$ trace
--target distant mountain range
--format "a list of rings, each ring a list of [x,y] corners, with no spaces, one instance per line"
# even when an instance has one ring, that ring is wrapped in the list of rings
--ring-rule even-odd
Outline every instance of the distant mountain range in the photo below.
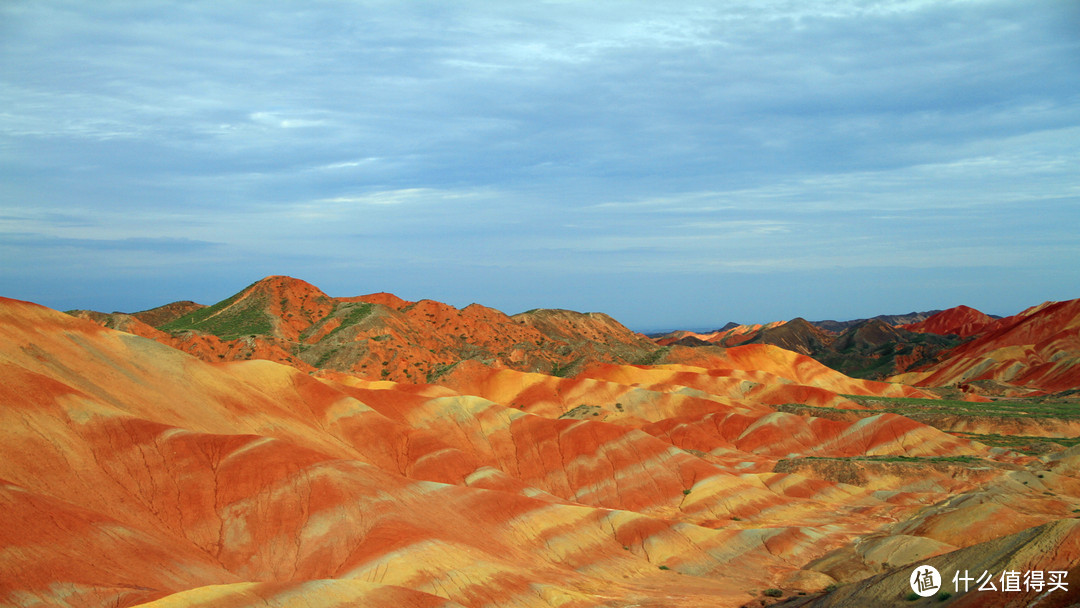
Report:
[[[880,321],[889,325],[898,326],[919,323],[944,311],[935,308],[935,310],[894,315],[880,315],[873,317],[842,321],[831,320],[809,321],[810,324],[825,330],[838,333],[873,320]],[[745,326],[732,320],[719,329],[699,333],[712,333],[725,332]],[[647,334],[651,338],[660,338],[673,332],[655,332]],[[992,319],[1001,318],[993,315],[986,315]],[[965,306],[960,306],[959,309],[969,309]]]
[[[681,331],[651,336],[660,345],[698,347],[772,344],[807,355],[836,370],[855,377],[904,382],[921,386],[958,386],[972,392],[1021,395],[1027,390],[1050,392],[1080,388],[1080,299],[1064,302],[1042,304],[1010,317],[991,316],[964,305],[941,311],[880,316],[869,319],[841,322],[829,321],[812,323],[802,319],[751,326],[729,324],[710,334]]]
[[[149,337],[209,360],[270,359],[308,371],[318,368],[351,372],[374,378],[410,382],[431,381],[466,359],[497,367],[567,376],[588,362],[630,363],[646,359],[658,348],[649,338],[630,330],[605,314],[539,308],[512,316],[476,303],[460,309],[432,300],[409,302],[387,293],[333,299],[313,285],[292,277],[270,276],[209,307],[183,301],[132,314],[70,311],[110,327]]]
[[[961,340],[955,336],[911,331],[890,324],[882,319],[889,318],[907,321],[913,318],[926,319],[920,312],[912,315],[887,316],[853,322],[831,322],[840,331],[832,331],[801,318],[763,325],[730,327],[710,334],[695,334],[688,332],[675,332],[653,338],[660,345],[703,346],[735,346],[745,344],[770,344],[813,357],[826,365],[851,376],[878,380],[933,362],[938,354],[960,344]]]
[[[853,327],[865,324],[870,321],[878,321],[885,324],[894,326],[911,324],[923,321],[938,313],[943,312],[940,310],[934,310],[922,312],[913,312],[905,314],[893,315],[880,315],[866,319],[859,319],[843,321],[827,320],[811,322],[812,324],[827,331],[842,332]]]
[[[634,332],[606,314],[553,309],[536,309],[511,316],[476,303],[460,309],[432,300],[407,301],[386,292],[338,299],[299,279],[272,275],[209,307],[185,300],[133,314],[69,311],[107,326],[148,337],[211,361],[265,359],[284,363],[305,371],[330,370],[401,382],[433,382],[466,360],[497,368],[569,377],[593,363],[652,364],[686,358],[671,348],[718,348],[765,343],[803,354],[847,375],[872,380],[898,379],[922,386],[961,386],[970,391],[994,394],[1023,394],[1027,391],[1057,391],[1080,387],[1077,329],[1080,324],[1070,303],[1040,305],[1013,317],[997,318],[963,305],[946,310],[880,316],[860,320],[810,322],[800,318],[757,325],[728,324],[712,333],[677,331],[647,336]]]

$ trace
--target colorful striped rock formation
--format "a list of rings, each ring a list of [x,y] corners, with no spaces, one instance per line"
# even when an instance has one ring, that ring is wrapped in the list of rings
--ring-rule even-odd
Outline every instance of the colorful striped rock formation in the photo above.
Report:
[[[673,348],[650,366],[608,360],[636,342],[602,317],[555,311],[512,320],[524,336],[583,347],[578,373],[570,378],[461,359],[437,378],[442,384],[398,383],[340,369],[189,355],[133,321],[128,324],[150,339],[25,302],[0,299],[0,604],[15,606],[150,606],[683,607],[760,605],[778,594],[808,601],[889,592],[896,570],[916,561],[976,559],[1017,562],[1010,549],[1028,542],[1061,548],[1030,563],[1070,571],[1075,563],[1073,514],[1080,506],[1080,479],[1071,453],[1036,458],[962,439],[906,417],[866,409],[856,399],[927,396],[912,387],[848,378],[802,355],[764,344],[715,351]],[[351,302],[308,296],[277,299],[271,321],[266,337],[294,344],[347,325]],[[404,337],[414,310],[437,328],[469,314],[500,320],[490,308],[454,312],[432,304],[402,305],[383,294],[365,314]],[[822,417],[780,411],[791,402],[820,410]],[[476,339],[495,348],[498,335]]]

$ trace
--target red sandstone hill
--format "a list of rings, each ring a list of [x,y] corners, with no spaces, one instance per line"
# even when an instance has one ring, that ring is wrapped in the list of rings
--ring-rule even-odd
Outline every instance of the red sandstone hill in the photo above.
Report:
[[[988,325],[994,322],[994,318],[973,308],[962,305],[939,312],[920,322],[898,326],[906,330],[921,333],[931,333],[943,335],[953,334],[966,338],[980,333]]]
[[[703,347],[754,344],[770,344],[810,356],[830,367],[849,375],[863,378],[879,380],[932,361],[937,354],[958,344],[959,340],[954,337],[939,336],[928,333],[922,334],[895,327],[878,318],[845,325],[843,331],[837,333],[826,330],[801,318],[789,321],[753,326],[740,326],[710,334],[696,334],[689,332],[673,332],[655,338],[657,345]]]
[[[893,380],[925,386],[963,385],[974,390],[991,388],[1003,385],[1040,392],[1055,392],[1080,388],[1080,299],[1061,302],[1048,302],[1024,311],[1017,315],[1000,319],[984,325],[979,336],[942,355],[941,362],[912,372],[896,376]]]
[[[334,299],[312,285],[291,277],[273,276],[257,282],[228,299],[208,307],[184,301],[133,315],[72,312],[106,326],[147,337],[211,361],[267,359],[310,372],[318,369],[348,372],[370,378],[412,382],[432,382],[466,360],[497,368],[569,376],[594,363],[653,363],[665,355],[660,347],[771,344],[809,355],[827,366],[852,376],[877,380],[889,378],[922,386],[960,386],[974,392],[1061,391],[1080,387],[1075,362],[1080,355],[1071,304],[1044,305],[998,321],[963,306],[932,314],[916,324],[894,327],[877,318],[853,324],[837,335],[801,319],[755,326],[736,326],[710,334],[674,332],[651,341],[604,314],[554,310],[534,310],[512,316],[477,304],[460,309],[427,299],[412,303],[387,293]],[[140,319],[170,319],[155,329]]]
[[[204,361],[157,342],[24,302],[0,299],[0,605],[25,607],[364,606],[376,607],[732,607],[772,600],[763,590],[810,599],[831,586],[871,604],[893,601],[892,580],[922,561],[1076,570],[1074,510],[1080,508],[1080,459],[1070,452],[1039,460],[967,441],[902,416],[862,410],[847,395],[918,396],[916,389],[849,378],[802,355],[764,344],[721,350],[674,348],[655,366],[592,362],[571,379],[466,361],[443,375],[447,386],[373,381],[352,373],[325,371],[316,377],[270,361]],[[374,326],[405,332],[413,310],[437,326],[473,315],[502,319],[488,308],[461,312],[423,302],[406,311],[370,302],[326,302],[309,289],[295,300],[271,286],[237,295],[230,304],[276,297],[276,305],[232,309],[248,327],[270,322],[267,340],[334,331],[318,323],[350,314],[344,304],[369,304]],[[769,406],[778,401],[827,404],[857,417],[845,419],[790,414]],[[579,319],[596,348],[621,349],[604,317]],[[986,597],[986,605],[1036,601],[1035,593]],[[1075,597],[1052,594],[1040,599],[1052,607]],[[200,318],[222,323],[227,304]],[[527,322],[516,326],[555,340]]]
[[[199,304],[192,301],[177,301],[147,310],[133,313],[131,313],[131,316],[148,325],[155,327],[165,324],[185,315],[200,309],[205,308],[205,305]]]
[[[666,334],[654,336],[654,341],[661,346],[681,345],[692,346],[704,345],[725,346],[734,346],[745,343],[757,336],[759,332],[784,325],[785,321],[778,321],[765,324],[755,324],[749,325],[731,324],[723,329],[703,334],[681,330],[670,332]]]
[[[631,331],[607,315],[559,310],[536,310],[512,316],[474,303],[461,310],[430,299],[412,303],[386,293],[334,299],[309,283],[289,277],[271,275],[223,301],[207,307],[192,306],[189,312],[151,328],[133,315],[74,312],[102,324],[152,338],[210,361],[266,359],[309,371],[317,368],[349,372],[372,378],[416,382],[432,380],[463,360],[476,360],[495,367],[566,374],[591,361],[634,362],[654,352],[657,346],[640,334]],[[169,305],[174,314],[181,306]]]

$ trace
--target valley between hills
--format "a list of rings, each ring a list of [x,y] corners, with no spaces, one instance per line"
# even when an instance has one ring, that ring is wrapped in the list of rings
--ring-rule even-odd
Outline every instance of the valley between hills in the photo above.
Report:
[[[180,302],[133,314],[54,310],[13,299],[0,299],[0,552],[0,605],[23,607],[464,607],[1023,606],[1050,608],[1080,605],[1080,300],[1039,304],[1010,317],[993,318],[968,307],[849,323],[792,321],[645,337],[604,314],[542,309],[511,315],[476,304],[460,309],[427,299],[412,303],[386,293],[336,298],[299,279],[273,275],[212,306]],[[1007,591],[953,590],[953,573],[1033,572],[1062,573],[1064,589],[1025,584]],[[941,571],[941,593],[912,598],[911,570],[924,563]]]

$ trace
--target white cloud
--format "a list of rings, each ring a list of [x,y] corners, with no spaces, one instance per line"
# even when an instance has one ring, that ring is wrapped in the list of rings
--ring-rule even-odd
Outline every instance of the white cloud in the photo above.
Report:
[[[381,160],[381,157],[367,157],[354,160],[331,163],[319,166],[317,169],[322,170],[334,170],[354,168],[372,164]]]
[[[249,115],[250,120],[257,123],[270,126],[286,129],[325,126],[329,124],[327,120],[296,117],[284,117],[281,113],[273,112],[254,112]]]
[[[1043,242],[1074,257],[1080,188],[1079,40],[1064,28],[1066,3],[894,1],[862,2],[733,1],[729,2],[449,3],[439,7],[397,2],[265,6],[248,3],[134,5],[49,1],[0,5],[0,150],[0,210],[0,229],[66,239],[191,238],[249,253],[267,266],[317,250],[329,252],[320,263],[348,266],[355,257],[403,266],[423,262],[449,278],[460,268],[516,267],[578,273],[631,272],[722,274],[869,267],[1030,263],[1044,276],[1062,276],[1064,265]],[[477,273],[472,279],[479,290],[533,289],[528,278],[497,285]]]

